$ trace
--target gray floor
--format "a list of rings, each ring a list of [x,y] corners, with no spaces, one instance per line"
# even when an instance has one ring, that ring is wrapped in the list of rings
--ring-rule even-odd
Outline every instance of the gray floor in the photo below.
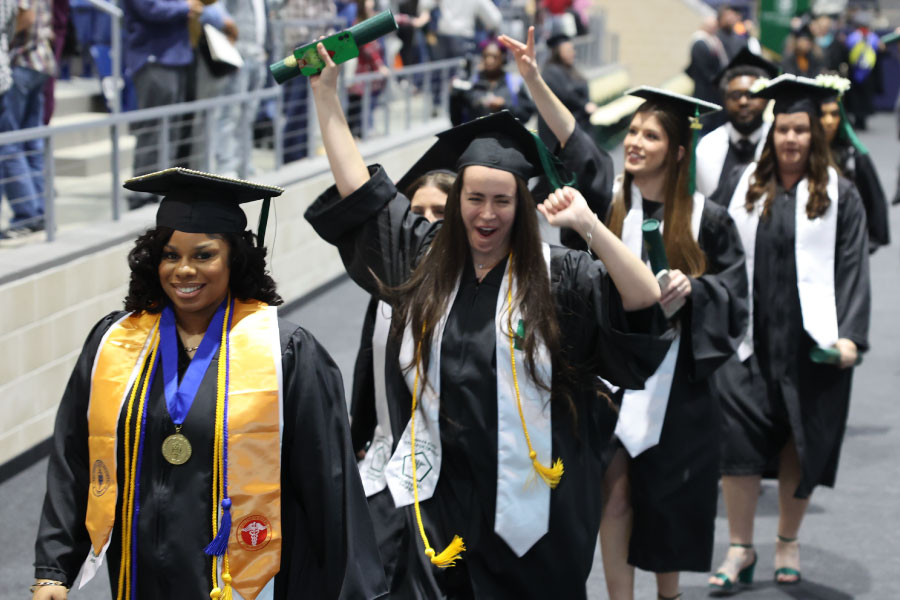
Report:
[[[760,560],[757,570],[758,584],[740,596],[751,599],[882,600],[899,598],[897,578],[900,573],[900,461],[900,407],[895,390],[900,386],[900,366],[895,359],[900,348],[900,322],[896,317],[897,298],[900,293],[900,259],[896,246],[881,249],[872,259],[873,301],[871,340],[873,350],[857,370],[847,436],[836,490],[818,489],[803,527],[801,555],[804,582],[799,586],[780,588],[771,583],[774,539],[776,530],[777,500],[774,487],[766,484],[759,506],[756,530]],[[31,577],[32,547],[44,484],[45,460],[0,486],[0,521],[3,533],[0,549],[0,599],[25,598]],[[289,318],[305,326],[321,340],[343,371],[348,388],[367,297],[350,282],[345,281],[291,313]],[[860,135],[871,151],[888,195],[894,192],[898,153],[893,118],[881,114],[870,121],[871,130]],[[685,600],[706,597],[706,574],[685,574],[682,581]],[[598,551],[589,584],[590,599],[607,597]],[[73,592],[70,597],[106,599],[110,596],[101,577],[80,592]],[[716,562],[724,555],[727,544],[727,525],[720,505],[717,527]],[[639,573],[636,599],[655,599],[655,587],[651,576]],[[892,230],[900,237],[900,210],[891,211]]]

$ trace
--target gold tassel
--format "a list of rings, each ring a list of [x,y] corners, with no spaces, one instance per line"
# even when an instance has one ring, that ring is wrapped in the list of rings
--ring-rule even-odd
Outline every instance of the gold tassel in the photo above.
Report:
[[[449,545],[439,554],[435,555],[434,549],[429,547],[424,551],[434,565],[440,568],[445,568],[453,566],[457,560],[461,559],[460,554],[466,550],[463,540],[460,536],[455,535]]]
[[[536,456],[532,456],[532,461],[534,469],[541,478],[551,489],[555,489],[559,483],[564,472],[563,462],[559,457],[552,467],[546,467],[537,460]],[[537,455],[533,451],[532,454]]]

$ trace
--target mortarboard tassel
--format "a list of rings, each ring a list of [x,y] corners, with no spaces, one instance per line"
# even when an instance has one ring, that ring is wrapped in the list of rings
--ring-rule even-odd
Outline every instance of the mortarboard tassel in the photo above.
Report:
[[[690,117],[690,127],[692,131],[691,136],[690,161],[688,188],[689,195],[693,197],[695,191],[696,167],[696,150],[699,134],[703,127],[700,121],[699,105],[695,105],[695,112],[694,116]]]
[[[838,103],[840,112],[841,123],[841,127],[847,139],[857,150],[861,154],[866,155],[870,153],[867,148],[861,141],[855,133],[848,119],[842,99],[838,99]]]
[[[510,343],[510,356],[517,406],[525,437],[529,450],[529,454],[534,470],[551,489],[555,489],[559,483],[564,473],[563,461],[559,457],[552,466],[548,467],[539,462],[536,451],[534,451],[528,431],[522,407],[516,369],[515,352],[516,337],[521,338],[524,348],[524,325],[520,320],[518,336],[514,331],[510,322],[508,323]],[[512,309],[512,296],[513,256],[512,251],[509,256],[509,267],[507,301],[510,312]]]
[[[410,425],[411,429],[411,459],[414,500],[414,510],[420,535],[425,548],[424,552],[429,558],[432,564],[440,568],[452,567],[460,558],[460,554],[466,550],[462,537],[455,535],[449,545],[441,553],[436,553],[429,543],[422,520],[419,502],[415,442],[415,419],[417,404],[417,396],[421,350],[421,338],[417,344],[416,359],[416,369],[412,397],[412,408]],[[425,324],[423,324],[422,333],[423,339],[426,329]]]
[[[530,130],[531,135],[534,137],[536,149],[541,162],[541,166],[550,184],[552,190],[560,189],[565,186],[572,186],[576,185],[576,177],[572,173],[568,180],[563,181],[559,172],[565,169],[562,162],[555,156],[550,151],[537,134]]]

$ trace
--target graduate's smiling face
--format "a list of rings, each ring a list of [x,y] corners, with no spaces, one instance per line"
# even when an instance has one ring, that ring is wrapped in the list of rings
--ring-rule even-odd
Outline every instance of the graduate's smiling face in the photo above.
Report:
[[[663,173],[669,145],[668,136],[659,119],[650,112],[638,112],[634,117],[630,125],[624,141],[625,161],[625,170],[637,179],[659,176]]]
[[[809,160],[812,134],[810,115],[804,111],[794,113],[784,113],[776,115],[773,127],[773,135],[774,147],[779,170],[786,173],[795,173],[805,171]]]
[[[173,305],[176,316],[190,314],[212,317],[216,309],[227,296],[230,278],[230,248],[225,240],[198,233],[187,233],[175,230],[164,248],[158,270],[161,286]]]
[[[465,168],[460,198],[460,208],[461,216],[473,257],[478,262],[491,262],[498,261],[508,253],[512,228],[515,220],[517,199],[517,187],[515,176],[510,172],[473,164]]]
[[[841,123],[840,107],[838,102],[827,102],[821,105],[821,116],[820,120],[828,143],[832,143],[837,133]]]

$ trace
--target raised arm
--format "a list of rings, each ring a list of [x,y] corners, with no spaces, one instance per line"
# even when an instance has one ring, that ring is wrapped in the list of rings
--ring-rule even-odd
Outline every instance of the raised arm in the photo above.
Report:
[[[339,70],[321,43],[317,47],[318,54],[327,65],[319,75],[310,76],[310,80],[319,124],[330,167],[339,193],[342,197],[346,197],[358,189],[369,180],[370,174],[357,146],[346,120],[337,91],[337,81]]]
[[[498,40],[513,53],[518,68],[541,116],[562,146],[566,144],[575,128],[576,121],[573,115],[553,92],[542,78],[535,56],[534,27],[529,27],[526,44],[502,34]]]
[[[592,212],[583,196],[573,188],[565,187],[550,194],[544,202],[538,205],[538,209],[553,227],[568,227],[577,231],[585,238],[590,248],[605,265],[622,298],[622,305],[627,312],[647,308],[660,300],[659,284],[649,268],[635,255],[631,252],[619,238],[609,231],[599,218]]]

